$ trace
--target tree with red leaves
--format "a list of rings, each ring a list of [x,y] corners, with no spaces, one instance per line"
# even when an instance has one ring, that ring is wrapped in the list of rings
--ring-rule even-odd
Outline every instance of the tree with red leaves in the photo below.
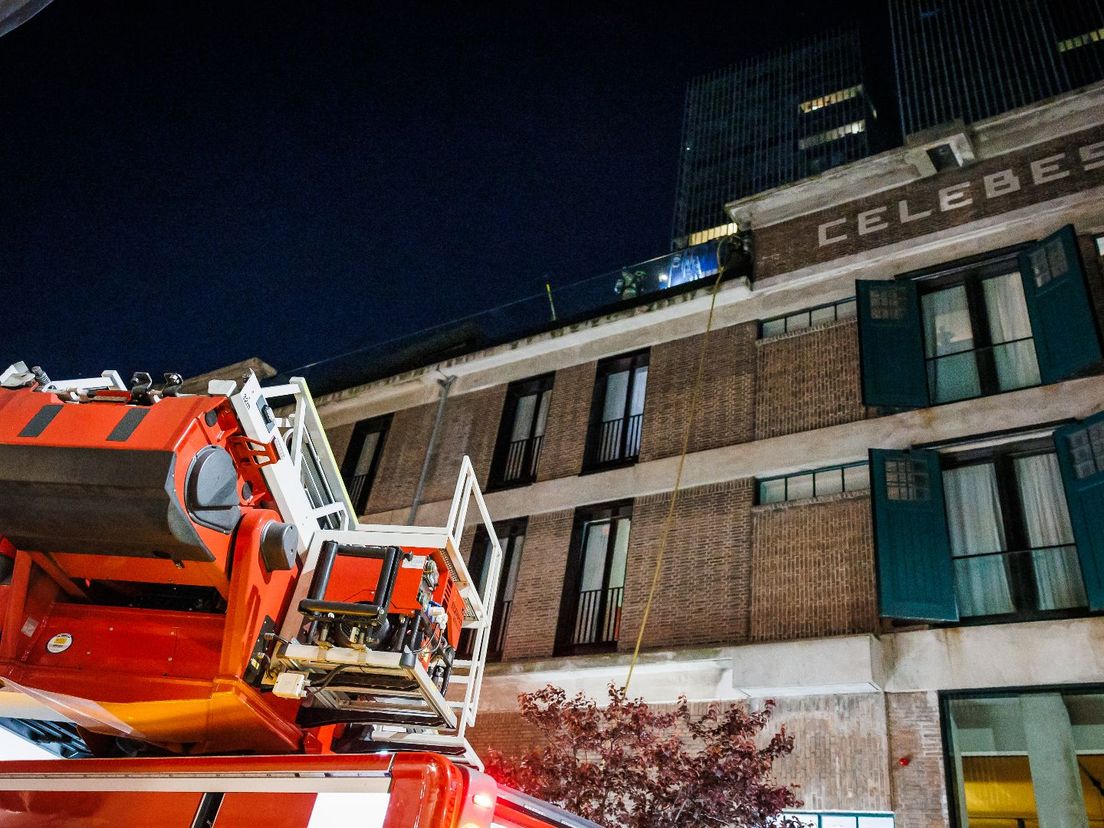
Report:
[[[611,828],[671,828],[677,826],[797,827],[798,821],[780,816],[781,810],[802,805],[791,786],[774,784],[772,773],[774,761],[793,752],[793,738],[781,727],[767,738],[764,734],[772,715],[773,701],[753,713],[745,705],[711,706],[702,716],[693,715],[684,696],[672,712],[654,712],[643,699],[629,699],[624,691],[610,684],[608,707],[581,693],[570,699],[563,689],[552,686],[519,696],[521,716],[540,731],[547,744],[514,758],[491,750],[486,770],[499,781]]]

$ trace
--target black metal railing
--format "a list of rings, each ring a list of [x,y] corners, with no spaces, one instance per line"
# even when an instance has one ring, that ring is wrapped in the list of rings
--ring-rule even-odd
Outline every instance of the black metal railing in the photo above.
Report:
[[[1031,363],[1035,358],[1033,338],[1029,336],[993,344],[926,357],[929,387],[935,397],[941,389],[940,382],[947,379],[964,379],[967,385],[976,384],[976,388],[960,388],[946,398],[938,397],[935,402],[948,402],[982,394],[1023,388],[1039,384],[1038,369],[1030,370]],[[991,375],[991,382],[995,387],[990,391],[985,390],[986,375]]]
[[[1025,549],[969,553],[956,555],[954,561],[957,578],[993,577],[992,564],[998,562],[1014,604],[1018,604],[1016,593],[1016,578],[1025,578],[1033,584],[1031,591],[1036,594],[1033,601],[1037,606],[1016,606],[1015,611],[1032,611],[1076,609],[1085,607],[1083,582],[1075,544],[1059,544]],[[1066,573],[1076,573],[1076,580],[1064,583],[1048,582],[1044,564],[1055,558],[1065,558]],[[1062,600],[1058,599],[1059,592],[1067,593]]]
[[[488,657],[496,659],[501,657],[503,650],[512,602],[511,600],[503,600],[496,609],[489,633],[490,637],[488,644]]]
[[[512,441],[508,445],[500,479],[500,483],[512,483],[530,481],[535,480],[543,439],[542,435]]]
[[[604,421],[592,426],[590,437],[590,465],[597,466],[615,462],[633,459],[639,455],[641,440],[643,413]]]
[[[623,587],[582,591],[579,595],[576,614],[576,619],[571,644],[576,645],[614,643],[618,640],[620,631],[623,593]]]
[[[368,489],[370,474],[354,475],[349,483],[348,490],[350,500],[353,506],[356,511],[362,511],[366,504],[367,498],[369,493]]]

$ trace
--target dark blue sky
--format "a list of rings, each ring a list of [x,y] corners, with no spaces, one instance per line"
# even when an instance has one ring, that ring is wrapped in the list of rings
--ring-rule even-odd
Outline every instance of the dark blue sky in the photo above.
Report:
[[[54,376],[93,375],[103,369],[198,372],[256,354],[282,370],[540,291],[547,273],[562,284],[667,251],[685,82],[693,76],[841,22],[839,5],[781,3],[667,4],[639,2],[581,4],[362,2],[56,2],[0,42],[0,280],[6,310],[0,361],[40,362]]]

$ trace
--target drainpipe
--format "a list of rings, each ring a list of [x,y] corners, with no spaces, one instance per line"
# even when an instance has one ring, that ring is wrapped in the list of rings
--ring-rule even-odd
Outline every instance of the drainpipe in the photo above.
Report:
[[[420,475],[406,525],[413,525],[417,511],[421,503],[438,434],[443,415],[446,402],[451,388],[457,376],[448,376],[438,381],[441,390],[434,421],[426,449]]]

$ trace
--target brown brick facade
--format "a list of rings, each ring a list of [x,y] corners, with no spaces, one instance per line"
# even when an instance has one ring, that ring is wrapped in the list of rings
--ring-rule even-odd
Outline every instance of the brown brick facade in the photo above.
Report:
[[[339,467],[343,464],[355,426],[355,424],[351,424],[328,428],[325,431],[333,455]]]
[[[749,441],[753,435],[753,404],[755,389],[755,345],[758,323],[752,322],[713,330],[709,335],[701,390],[688,450],[694,452]],[[640,458],[641,462],[675,455],[680,452],[704,338],[703,334],[659,344],[651,349]]]
[[[574,517],[573,509],[556,512],[534,515],[529,518],[515,594],[503,648],[503,660],[550,656],[553,652]]]
[[[1104,139],[1104,127],[1097,126],[1015,152],[984,160],[962,169],[950,169],[900,187],[755,230],[756,279],[762,279],[913,238],[1032,205],[1104,184],[1104,166],[1086,170],[1080,150]],[[986,176],[998,175],[1010,169],[1018,188],[1012,190],[1012,180],[1006,177],[987,186],[998,195],[987,196]],[[824,230],[829,243],[820,245],[818,229],[823,223],[841,221]],[[864,233],[859,233],[859,215],[866,213]]]
[[[540,481],[575,475],[581,472],[596,371],[596,363],[590,362],[557,371],[555,377],[537,475]]]
[[[746,640],[749,597],[749,565],[750,519],[753,485],[748,479],[684,490],[679,495],[656,594],[643,641],[643,647],[671,647],[687,645],[730,644]],[[670,499],[670,493],[638,498],[634,500],[619,649],[631,651],[641,623]]]
[[[892,805],[895,815],[895,828],[948,828],[948,803],[945,786],[944,758],[937,695],[931,692],[886,694]],[[900,759],[908,759],[907,764],[901,765]]]
[[[404,507],[411,504],[424,459],[425,448],[428,442],[436,409],[436,404],[428,404],[396,412],[387,435],[366,509],[367,514]]]
[[[784,640],[878,631],[878,622],[874,578],[874,560],[869,499],[865,492],[834,496],[820,500],[757,506],[752,516],[750,638],[756,641]]]
[[[796,785],[805,809],[816,810],[889,811],[891,798],[887,750],[887,731],[884,701],[880,693],[794,697],[777,699],[772,721],[774,725],[783,725],[794,738],[794,752],[776,765],[775,777],[778,781]]]
[[[757,372],[755,402],[755,439],[762,439],[830,426],[862,419],[866,413],[861,398],[857,324],[853,319],[757,342]]]

